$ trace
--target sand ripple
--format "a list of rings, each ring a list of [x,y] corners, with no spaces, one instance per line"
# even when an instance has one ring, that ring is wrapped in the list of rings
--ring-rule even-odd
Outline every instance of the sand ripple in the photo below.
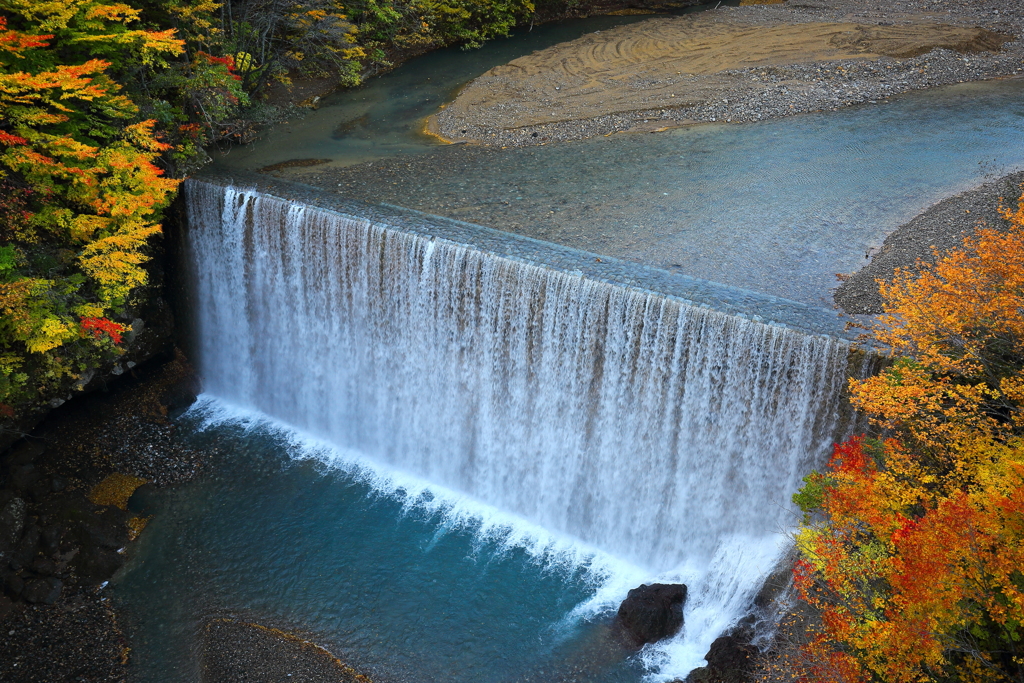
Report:
[[[449,139],[487,141],[480,131],[509,130],[646,110],[676,110],[695,107],[736,90],[736,70],[811,63],[917,57],[939,47],[965,54],[996,50],[1013,37],[986,29],[926,21],[899,25],[883,25],[821,21],[801,23],[751,24],[718,11],[693,15],[657,18],[592,34],[523,57],[489,71],[469,84],[445,110],[428,123],[431,131]]]

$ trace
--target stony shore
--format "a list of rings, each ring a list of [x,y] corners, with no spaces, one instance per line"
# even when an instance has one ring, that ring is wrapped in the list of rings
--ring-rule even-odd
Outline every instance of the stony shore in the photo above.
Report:
[[[205,627],[201,659],[201,683],[276,683],[280,681],[292,681],[296,683],[371,683],[370,679],[343,663],[328,651],[303,637],[262,625],[221,618],[212,620]]]
[[[845,280],[835,293],[834,298],[839,307],[850,314],[877,314],[883,311],[877,280],[891,280],[896,269],[913,270],[918,262],[933,263],[935,253],[945,253],[961,245],[964,239],[981,225],[1004,230],[1009,225],[999,212],[1000,206],[1014,207],[1024,190],[1024,172],[1017,172],[989,182],[979,187],[946,199],[923,212],[891,234],[865,267]]]
[[[899,93],[946,84],[1018,75],[1024,67],[1024,16],[1004,0],[965,3],[952,0],[791,0],[783,4],[729,7],[682,17],[658,18],[589,36],[524,57],[491,70],[468,85],[450,105],[429,120],[429,130],[445,139],[504,147],[525,146],[625,132],[649,132],[700,122],[747,122],[880,101]]]
[[[129,646],[105,586],[126,559],[131,539],[145,527],[145,511],[133,510],[127,500],[141,486],[163,486],[188,480],[201,469],[208,455],[178,443],[170,417],[194,400],[194,380],[188,363],[180,355],[172,360],[158,359],[132,369],[100,391],[61,406],[0,458],[0,580],[6,593],[0,596],[0,680],[13,682],[126,681]]]

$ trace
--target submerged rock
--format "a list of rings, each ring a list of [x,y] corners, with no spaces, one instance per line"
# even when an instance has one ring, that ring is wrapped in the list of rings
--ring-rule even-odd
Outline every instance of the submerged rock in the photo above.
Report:
[[[687,593],[687,587],[682,584],[645,584],[629,591],[627,597],[621,604],[618,611],[619,620],[627,634],[638,647],[676,634],[683,625],[682,609]]]

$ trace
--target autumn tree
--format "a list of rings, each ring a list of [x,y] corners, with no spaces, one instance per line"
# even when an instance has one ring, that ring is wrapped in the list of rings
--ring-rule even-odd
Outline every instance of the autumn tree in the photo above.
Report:
[[[172,31],[149,31],[134,27],[140,12],[126,5],[87,0],[43,2],[36,0],[1,0],[0,15],[0,218],[0,410],[12,417],[16,409],[27,408],[95,365],[115,357],[129,325],[123,315],[135,291],[146,283],[147,244],[160,231],[159,214],[177,186],[153,162],[168,146],[154,137],[154,121],[140,119],[138,109],[110,74],[130,64],[161,66],[182,50]]]
[[[895,359],[884,372],[867,380],[851,382],[852,403],[870,416],[878,430],[878,439],[857,438],[837,447],[825,473],[812,473],[795,499],[808,515],[797,539],[803,557],[795,570],[802,597],[820,609],[823,627],[806,650],[807,678],[830,681],[1024,681],[1024,448],[1021,407],[1024,396],[1024,196],[1015,209],[1003,211],[1009,230],[980,229],[957,250],[912,272],[899,272],[890,284],[881,283],[886,312],[873,335],[888,348]]]

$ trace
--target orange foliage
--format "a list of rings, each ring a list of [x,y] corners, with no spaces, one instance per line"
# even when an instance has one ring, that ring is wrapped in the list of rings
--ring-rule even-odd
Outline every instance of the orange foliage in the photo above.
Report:
[[[155,139],[154,121],[138,121],[138,109],[111,75],[114,61],[153,64],[183,49],[171,31],[152,31],[130,28],[141,12],[125,4],[82,0],[54,2],[10,0],[0,26],[0,186],[12,190],[0,199],[0,215],[21,216],[3,232],[9,241],[0,250],[0,401],[23,401],[113,353],[108,340],[118,344],[123,326],[112,319],[122,315],[133,291],[146,283],[147,241],[160,232],[159,213],[174,194],[178,181],[166,177],[154,162],[169,147]],[[80,333],[95,320],[107,320],[106,335]],[[58,59],[81,51],[82,59],[61,64]]]
[[[817,680],[910,682],[947,680],[982,681],[1022,680],[1024,673],[1024,445],[1020,413],[1024,363],[1024,197],[1016,210],[1004,210],[1010,230],[981,229],[959,249],[914,273],[899,272],[891,285],[881,285],[887,311],[874,335],[900,357],[881,375],[851,384],[853,402],[890,436],[880,442],[859,438],[838,446],[824,474],[811,474],[796,499],[806,511],[819,514],[817,522],[807,521],[797,537],[803,556],[795,576],[803,598],[821,610],[823,627],[806,651],[810,676]]]

